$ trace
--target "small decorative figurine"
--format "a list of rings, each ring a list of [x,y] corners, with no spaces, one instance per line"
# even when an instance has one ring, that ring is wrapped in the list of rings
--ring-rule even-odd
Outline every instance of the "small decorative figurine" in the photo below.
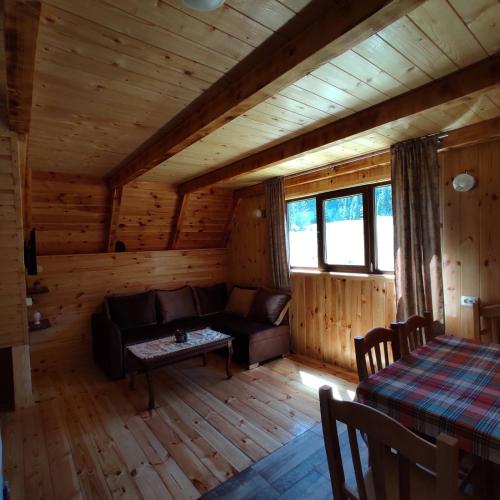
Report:
[[[39,311],[35,311],[33,314],[33,321],[35,325],[40,325],[41,319],[42,319],[42,315]]]

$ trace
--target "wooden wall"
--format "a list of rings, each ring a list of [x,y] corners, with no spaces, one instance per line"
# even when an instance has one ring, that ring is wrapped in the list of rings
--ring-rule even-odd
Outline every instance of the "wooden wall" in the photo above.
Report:
[[[108,206],[108,192],[106,184],[103,180],[83,176],[37,171],[32,171],[31,200],[32,223],[37,232],[37,250],[40,255],[90,253],[104,251],[106,234]]]
[[[15,407],[19,408],[30,405],[32,400],[31,379],[27,324],[26,292],[23,256],[23,226],[21,188],[21,154],[21,146],[15,135],[2,130],[0,137],[0,251],[1,255],[0,266],[0,348],[6,347],[11,348],[12,357]]]
[[[117,239],[123,241],[128,251],[151,250],[159,250],[166,249],[172,232],[177,201],[177,194],[173,185],[162,183],[136,181],[124,186],[120,215],[118,220]]]
[[[263,286],[269,285],[271,281],[271,265],[268,250],[268,239],[267,220],[263,218],[258,218],[252,213],[257,209],[265,210],[265,203],[264,196],[243,197],[238,204],[233,219],[231,236],[229,244],[230,260],[230,274],[231,282],[242,285]]]
[[[440,153],[442,172],[443,271],[445,298],[446,326],[447,332],[466,337],[472,337],[472,308],[459,305],[461,295],[466,295],[480,297],[484,302],[500,303],[500,233],[499,229],[500,213],[500,139],[489,142]],[[467,193],[458,193],[452,189],[452,178],[467,169],[476,177],[478,184],[473,190]]]
[[[355,368],[355,358],[353,350],[353,337],[361,335],[374,326],[388,325],[395,318],[394,280],[386,277],[362,277],[357,276],[293,272],[292,277],[292,288],[293,296],[291,310],[292,346],[294,352],[351,369]],[[252,214],[256,208],[265,209],[264,195],[242,197],[235,214],[229,249],[231,261],[231,280],[236,283],[266,287],[270,282],[270,260],[268,252],[267,223],[266,218],[258,219]],[[335,175],[321,181],[286,187],[286,198],[302,197],[322,191],[337,189],[372,182],[377,182],[389,179],[390,175],[388,165],[376,165],[353,173],[349,166],[344,175]]]
[[[329,363],[337,364],[345,368],[355,370],[356,366],[354,347],[354,336],[363,335],[369,330],[377,326],[389,326],[395,317],[395,299],[394,278],[371,276],[342,275],[327,273],[294,273],[292,275],[292,290],[293,298],[291,310],[292,348],[294,352]]]
[[[0,136],[0,250],[1,254],[0,269],[0,347],[27,344],[26,295],[23,256],[23,233],[20,182],[20,175],[17,163],[17,149],[16,142],[10,135]]]
[[[64,359],[89,359],[91,315],[100,307],[106,294],[116,292],[139,291],[152,288],[175,288],[187,283],[196,284],[205,284],[226,281],[228,272],[228,258],[226,249],[136,252],[78,255],[46,256],[39,258],[39,262],[43,267],[43,271],[39,276],[29,278],[31,284],[38,282],[50,289],[49,293],[36,296],[36,308],[51,321],[52,325],[50,329],[30,334],[33,365]]]
[[[110,208],[110,195],[105,181],[84,176],[34,171],[32,175],[31,202],[33,227],[37,230],[39,255],[51,255],[105,252]],[[167,249],[175,229],[178,197],[174,186],[165,183],[141,181],[136,181],[127,185],[123,191],[121,207],[118,219],[117,238],[125,243],[128,251]],[[232,200],[232,191],[221,188],[208,188],[189,195],[181,225],[176,249],[201,248],[214,248],[225,246],[225,230],[231,214]]]

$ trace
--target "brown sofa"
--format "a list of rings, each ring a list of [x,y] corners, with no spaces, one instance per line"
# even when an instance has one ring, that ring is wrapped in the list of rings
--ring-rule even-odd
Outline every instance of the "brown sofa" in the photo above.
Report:
[[[290,331],[286,311],[291,298],[289,294],[260,289],[256,291],[248,314],[244,317],[233,312],[224,312],[229,297],[224,283],[207,287],[184,287],[174,290],[155,290],[132,294],[110,295],[105,298],[104,312],[92,315],[92,335],[93,353],[95,361],[112,379],[122,378],[129,371],[125,354],[126,347],[133,344],[172,335],[179,329],[188,331],[208,327],[234,337],[234,360],[250,368],[255,367],[258,363],[289,353]]]

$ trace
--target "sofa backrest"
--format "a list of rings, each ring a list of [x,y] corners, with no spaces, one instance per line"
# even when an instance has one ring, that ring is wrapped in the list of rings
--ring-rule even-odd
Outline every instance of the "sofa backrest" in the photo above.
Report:
[[[155,291],[151,290],[145,292],[129,294],[116,294],[108,295],[105,299],[105,308],[107,316],[122,330],[143,326],[157,324],[156,297]]]

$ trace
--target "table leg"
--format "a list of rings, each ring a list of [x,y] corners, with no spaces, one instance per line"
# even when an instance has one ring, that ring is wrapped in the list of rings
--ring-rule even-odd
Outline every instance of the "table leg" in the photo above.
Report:
[[[203,366],[206,366],[207,364],[207,354],[205,353],[203,353]]]
[[[149,410],[153,410],[155,407],[154,388],[153,386],[152,371],[149,367],[146,370],[146,375],[149,391]]]
[[[227,377],[229,380],[232,376],[231,365],[231,361],[233,353],[232,341],[230,340],[227,345],[227,352],[226,367],[226,371]]]

